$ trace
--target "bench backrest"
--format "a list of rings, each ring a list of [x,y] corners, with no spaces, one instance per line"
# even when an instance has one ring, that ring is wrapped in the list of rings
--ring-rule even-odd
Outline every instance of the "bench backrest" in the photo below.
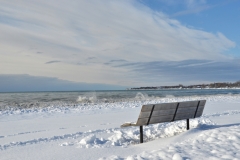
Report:
[[[151,124],[166,122],[171,122],[173,121],[187,119],[199,117],[202,115],[206,100],[201,100],[199,101],[189,101],[181,102],[167,103],[155,104],[143,105],[139,116],[136,125],[139,126]]]

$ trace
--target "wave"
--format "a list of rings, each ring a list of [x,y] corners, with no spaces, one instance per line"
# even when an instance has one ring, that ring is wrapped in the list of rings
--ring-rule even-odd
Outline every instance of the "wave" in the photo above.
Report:
[[[175,98],[175,96],[173,95],[166,95],[167,98]]]
[[[85,97],[77,98],[81,101],[69,102],[64,102],[60,101],[50,102],[22,103],[18,104],[12,103],[0,103],[0,115],[26,114],[33,113],[58,113],[79,112],[102,109],[114,109],[131,108],[140,107],[145,104],[167,103],[171,102],[186,101],[197,100],[204,99],[208,101],[229,102],[235,102],[239,103],[240,98],[240,94],[234,95],[223,95],[201,96],[194,96],[172,97],[151,97],[144,95],[139,94],[131,100],[117,101],[111,102],[104,100],[99,101],[98,99],[95,99],[90,96],[86,98]]]
[[[75,101],[78,103],[107,103],[124,102],[128,102],[137,101],[142,100],[140,101],[147,100],[152,100],[161,97],[149,96],[149,95],[145,93],[137,92],[134,97],[129,96],[125,96],[109,95],[106,96],[98,95],[95,93],[89,93],[84,95],[78,96],[77,100]]]
[[[138,92],[134,98],[136,100],[144,100],[149,99],[149,96],[145,93]]]
[[[75,101],[82,103],[93,103],[97,102],[97,97],[95,96],[79,96],[77,100]]]

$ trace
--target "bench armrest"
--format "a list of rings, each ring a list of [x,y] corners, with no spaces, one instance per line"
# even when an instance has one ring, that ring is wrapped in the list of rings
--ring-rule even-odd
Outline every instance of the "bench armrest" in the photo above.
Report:
[[[121,127],[127,127],[132,126],[136,126],[136,122],[127,122],[123,124],[122,123]]]

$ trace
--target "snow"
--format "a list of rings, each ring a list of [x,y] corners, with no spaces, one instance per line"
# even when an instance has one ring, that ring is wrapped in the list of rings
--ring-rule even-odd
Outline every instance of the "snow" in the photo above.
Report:
[[[50,107],[40,108],[23,108],[4,110],[0,110],[0,150],[1,160],[10,159],[46,159],[99,159],[103,160],[114,159],[125,159],[129,160],[148,159],[169,159],[173,160],[202,159],[240,159],[240,129],[240,95],[215,95],[217,96],[169,97],[148,101],[142,100],[131,102],[99,103],[86,103],[71,107],[64,107],[64,104]],[[196,100],[198,99],[206,99],[207,101],[203,116],[199,118],[190,120],[190,130],[186,131],[186,120],[169,123],[163,123],[146,126],[143,127],[144,135],[144,144],[139,144],[139,127],[134,127],[119,128],[125,122],[133,122],[137,120],[142,104],[170,102],[190,100]]]

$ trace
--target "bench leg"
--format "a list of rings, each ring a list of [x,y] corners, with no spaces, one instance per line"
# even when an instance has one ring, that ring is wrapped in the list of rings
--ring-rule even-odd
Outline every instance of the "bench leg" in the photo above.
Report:
[[[140,143],[143,143],[143,126],[140,126]]]
[[[187,119],[187,129],[188,131],[190,127],[189,126],[189,119]]]

